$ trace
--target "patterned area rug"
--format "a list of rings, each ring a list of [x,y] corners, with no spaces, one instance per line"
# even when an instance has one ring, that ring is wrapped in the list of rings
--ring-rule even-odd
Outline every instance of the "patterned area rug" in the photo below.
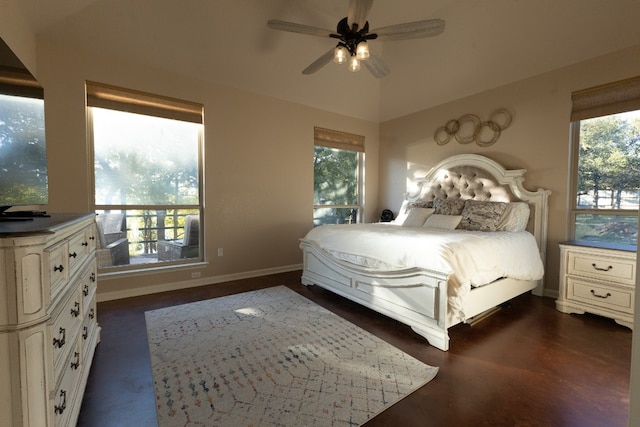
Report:
[[[275,287],[151,311],[145,313],[157,404],[158,423],[161,427],[178,426],[358,426],[433,379],[438,370],[419,361],[340,317],[283,286]]]

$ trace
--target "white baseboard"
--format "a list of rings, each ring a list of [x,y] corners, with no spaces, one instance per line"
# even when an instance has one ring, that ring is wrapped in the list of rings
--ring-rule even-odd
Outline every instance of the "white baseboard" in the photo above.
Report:
[[[250,278],[282,273],[299,270],[302,270],[302,264],[293,265],[257,270],[220,276],[204,277],[192,280],[168,283],[138,288],[102,293],[98,292],[97,297],[97,302],[102,302],[163,292],[190,288]]]
[[[557,290],[549,289],[545,289],[544,292],[544,297],[555,299],[558,299],[559,295],[559,291]]]

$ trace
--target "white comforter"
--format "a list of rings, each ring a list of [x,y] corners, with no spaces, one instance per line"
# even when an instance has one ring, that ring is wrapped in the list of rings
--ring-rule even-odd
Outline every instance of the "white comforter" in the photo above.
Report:
[[[450,231],[431,228],[403,227],[385,223],[370,224],[328,225],[313,228],[304,239],[314,241],[322,248],[341,260],[372,269],[388,271],[417,267],[429,269],[451,275],[449,288],[450,306],[461,308],[462,301],[472,286],[481,286],[503,277],[508,277],[523,280],[538,280],[542,278],[544,271],[538,248],[534,236],[527,232],[487,232],[458,230]]]

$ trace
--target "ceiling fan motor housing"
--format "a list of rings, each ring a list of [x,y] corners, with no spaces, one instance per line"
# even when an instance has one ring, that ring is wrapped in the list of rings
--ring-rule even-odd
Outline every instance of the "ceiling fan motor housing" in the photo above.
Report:
[[[331,38],[336,38],[340,40],[339,46],[344,46],[349,52],[351,56],[355,56],[358,44],[364,41],[376,39],[378,34],[373,33],[368,35],[369,28],[369,24],[367,20],[364,26],[358,31],[358,23],[353,23],[353,27],[349,27],[348,18],[346,17],[341,19],[337,25],[337,34],[331,34]]]

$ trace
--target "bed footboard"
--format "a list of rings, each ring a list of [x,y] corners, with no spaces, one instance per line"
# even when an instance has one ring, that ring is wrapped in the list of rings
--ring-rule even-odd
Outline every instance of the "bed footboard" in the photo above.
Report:
[[[302,284],[320,286],[410,326],[414,331],[427,339],[431,345],[444,351],[448,350],[449,346],[447,306],[447,284],[448,276],[438,272],[415,268],[383,273],[362,268],[336,259],[311,241],[302,239],[300,246],[304,254]]]

